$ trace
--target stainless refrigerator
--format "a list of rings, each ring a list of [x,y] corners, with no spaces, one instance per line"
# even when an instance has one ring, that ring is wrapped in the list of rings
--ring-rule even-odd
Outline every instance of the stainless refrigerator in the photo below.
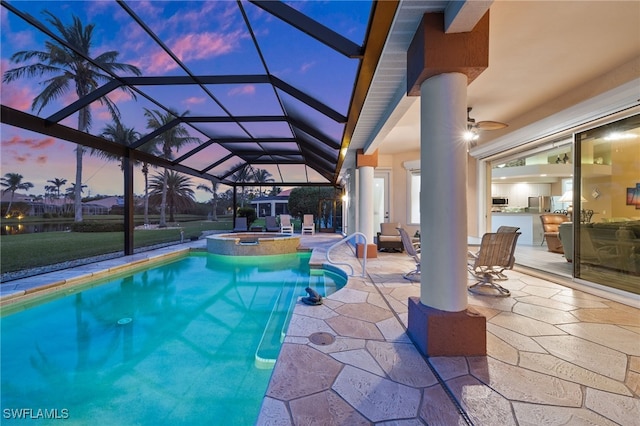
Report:
[[[551,211],[551,196],[538,196],[536,197],[528,197],[528,212],[540,213],[549,212]]]

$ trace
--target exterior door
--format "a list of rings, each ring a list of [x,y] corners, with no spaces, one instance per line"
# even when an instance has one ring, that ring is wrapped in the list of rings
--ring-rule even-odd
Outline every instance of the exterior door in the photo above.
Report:
[[[390,171],[376,171],[374,175],[374,190],[373,195],[374,203],[373,220],[375,233],[379,231],[379,223],[385,222],[389,222],[390,218],[389,211],[390,206],[389,195],[389,189]]]

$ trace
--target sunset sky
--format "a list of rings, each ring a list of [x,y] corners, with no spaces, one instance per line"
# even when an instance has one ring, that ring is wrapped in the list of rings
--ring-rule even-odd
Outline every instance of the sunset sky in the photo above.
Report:
[[[125,4],[134,11],[195,75],[266,74],[235,1],[169,2],[129,1]],[[251,4],[242,2],[272,74],[346,115],[358,62],[342,56]],[[115,1],[8,1],[11,5],[45,23],[45,8],[68,25],[75,14],[85,24],[94,23],[92,58],[111,49],[120,52],[117,61],[137,66],[144,76],[171,76],[186,75],[185,71],[153,41]],[[31,194],[44,194],[44,187],[49,179],[64,178],[71,184],[75,178],[75,145],[5,125],[1,125],[1,173],[21,173],[25,180],[34,184]],[[371,8],[371,1],[306,1],[287,3],[362,46]],[[246,84],[209,86],[209,90],[234,114],[277,115],[279,106],[269,85]],[[0,6],[1,44],[1,73],[21,65],[9,60],[16,51],[42,50],[48,37],[5,8]],[[45,118],[77,99],[72,89],[39,112],[31,109],[31,101],[42,91],[44,76],[1,84],[1,104]],[[146,94],[181,113],[188,110],[190,115],[224,114],[219,106],[194,86],[182,86],[177,89],[157,86],[147,86],[142,89]],[[87,185],[84,195],[115,195],[123,193],[119,164],[86,154],[84,158],[83,184]],[[142,108],[157,109],[156,105],[140,96],[135,99],[120,90],[108,95],[119,107],[123,123],[144,135],[148,132]],[[97,102],[92,105],[92,134],[99,134],[111,118],[106,108]],[[222,154],[211,149],[188,165],[196,168],[203,167]],[[343,128],[322,124],[322,129],[336,139],[341,138]],[[143,194],[143,179],[138,167],[135,178],[135,193]],[[60,123],[77,129],[77,113]],[[254,131],[267,135],[279,133],[278,128],[261,128]],[[195,192],[201,202],[210,197],[202,191]],[[189,129],[193,136],[203,139],[203,134]],[[193,178],[194,185],[207,182]]]

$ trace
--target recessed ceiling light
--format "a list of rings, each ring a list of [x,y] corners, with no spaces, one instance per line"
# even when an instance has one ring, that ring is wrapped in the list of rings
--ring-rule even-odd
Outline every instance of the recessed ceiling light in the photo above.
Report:
[[[632,139],[637,137],[637,135],[630,133],[616,132],[612,132],[605,136],[604,140],[610,141],[614,141],[628,139]]]

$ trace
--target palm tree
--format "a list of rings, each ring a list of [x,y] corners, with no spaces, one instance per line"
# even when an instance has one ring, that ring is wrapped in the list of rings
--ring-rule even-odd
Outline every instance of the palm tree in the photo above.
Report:
[[[157,174],[151,178],[150,188],[151,188],[150,200],[155,204],[161,203],[165,196],[168,207],[170,216],[168,221],[175,222],[174,213],[179,209],[181,210],[193,206],[195,199],[195,193],[191,188],[192,184],[190,178],[174,171],[165,169],[163,173]]]
[[[58,201],[60,198],[60,191],[61,187],[67,183],[67,179],[61,178],[56,178],[46,181],[52,185],[45,185],[45,191],[51,195],[48,197],[52,200],[55,197]],[[56,203],[55,210],[61,212],[62,208]],[[66,194],[65,197],[66,199]]]
[[[76,184],[72,183],[70,187],[66,189],[66,197],[73,199],[75,199],[77,193],[83,194],[85,188],[87,188],[87,185],[81,185],[80,189],[78,191],[76,188]]]
[[[2,192],[4,193],[11,192],[10,201],[6,213],[7,217],[10,213],[11,207],[15,191],[20,190],[28,190],[35,186],[30,182],[22,182],[23,176],[17,173],[6,173],[4,177],[0,178],[0,185],[6,188]]]
[[[244,207],[245,197],[246,199],[246,183],[250,182],[254,179],[254,175],[252,172],[252,168],[249,164],[245,164],[237,170],[232,174],[231,179],[236,182],[240,182],[242,190],[241,195],[241,207]],[[236,168],[239,166],[232,166],[232,169]]]
[[[72,15],[72,25],[66,25],[54,14],[45,10],[46,21],[56,29],[64,41],[76,50],[73,50],[54,40],[46,41],[44,51],[20,51],[13,54],[10,59],[14,63],[30,62],[35,59],[39,62],[19,67],[6,71],[3,76],[3,82],[8,83],[23,77],[52,76],[43,81],[45,86],[42,92],[34,98],[31,109],[39,112],[51,102],[63,96],[73,88],[79,100],[112,79],[106,72],[124,71],[140,75],[140,70],[133,65],[116,62],[119,53],[115,51],[107,51],[93,58],[91,53],[93,31],[95,26],[91,24],[85,26],[77,16]],[[82,161],[84,150],[79,144],[76,148],[75,204],[75,222],[82,221],[81,191],[82,183]],[[92,122],[90,106],[86,106],[79,111],[78,120],[78,131],[87,132]],[[115,104],[106,96],[99,99],[100,103],[107,106],[113,116],[117,117],[119,113]],[[120,88],[135,97],[135,93],[127,87]],[[90,61],[85,58],[92,58]]]
[[[200,143],[201,141],[197,138],[189,136],[187,129],[181,125],[176,125],[155,138],[155,142],[161,146],[162,156],[166,159],[171,159],[174,148],[177,153],[181,147],[190,143]],[[164,113],[158,110],[150,110],[145,108],[145,117],[147,117],[147,126],[149,129],[156,130],[172,121],[177,117],[184,117],[189,111],[179,114],[171,109]],[[166,188],[168,188],[168,184],[166,180],[170,176],[166,167],[162,175],[165,180],[162,186],[163,190],[160,208],[160,220],[159,227],[166,227],[166,215],[167,197]]]
[[[257,169],[254,174],[254,178],[255,182],[260,184],[264,184],[275,181],[272,176],[272,174],[265,169]],[[259,189],[259,196],[263,195],[262,186],[260,186]]]
[[[144,224],[147,225],[149,224],[148,212],[149,208],[149,184],[148,180],[149,170],[149,164],[147,161],[143,161],[141,170],[144,176],[144,186],[145,190],[144,197]],[[155,155],[157,155],[157,147],[153,144],[146,144],[138,150]]]
[[[59,198],[60,196],[60,188],[66,184],[67,183],[67,179],[61,178],[53,178],[55,179],[47,180],[47,182],[53,184],[49,187],[54,191],[55,191],[57,197]],[[47,188],[47,186],[45,186],[45,191]]]
[[[106,125],[105,126],[101,133],[102,137],[108,140],[122,145],[129,146],[140,139],[140,134],[133,128],[129,128],[122,124],[118,118],[116,117],[113,122]],[[90,150],[90,155],[99,157],[109,161],[121,161],[120,169],[124,170],[123,158],[116,154],[93,148]]]
[[[115,118],[113,123],[107,124],[102,131],[101,136],[108,140],[115,142],[122,145],[129,146],[140,139],[140,133],[133,128],[129,128],[122,124],[119,119]],[[149,222],[148,217],[148,181],[149,163],[143,160],[141,169],[145,180],[144,211],[144,223],[146,226]],[[123,161],[120,156],[97,149],[92,149],[90,154],[101,157],[109,161]],[[152,143],[148,143],[137,149],[139,151],[155,155],[159,155],[160,153],[156,145]],[[124,170],[124,166],[121,162],[121,169]],[[141,163],[136,160],[136,165]]]
[[[219,186],[219,182],[215,182],[211,181],[211,187],[203,184],[198,185],[196,189],[203,190],[208,193],[212,193],[211,205],[212,203],[212,212],[211,221],[217,221],[217,211],[216,213],[217,207],[217,190]]]

